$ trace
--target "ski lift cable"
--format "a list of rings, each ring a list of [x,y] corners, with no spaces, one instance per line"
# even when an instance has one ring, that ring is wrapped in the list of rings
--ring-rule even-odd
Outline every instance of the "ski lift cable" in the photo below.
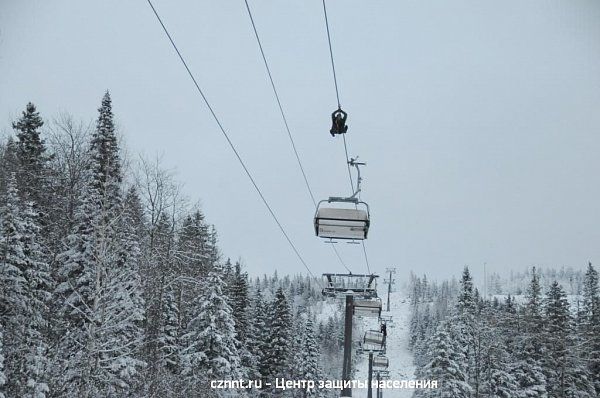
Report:
[[[338,104],[338,108],[341,108],[340,98],[334,59],[331,40],[331,37],[327,13],[326,0],[322,0],[324,16],[326,28],[328,43],[333,75],[336,94]],[[346,161],[351,189],[353,192],[354,188],[353,179],[351,174],[350,163],[350,159],[348,153],[348,147],[346,139],[345,134],[342,134],[343,138],[344,148]],[[363,240],[361,242],[364,256],[367,269],[369,273],[371,273],[366,247]]]
[[[251,10],[249,5],[248,0],[244,0],[253,29],[260,51],[271,85],[275,97],[289,138],[293,150],[299,167],[303,176],[307,190],[315,207],[317,206],[317,203],[313,193],[296,147],[293,137],[278,94],[270,68],[268,64],[264,50],[257,30]]]
[[[323,7],[326,26],[328,40],[330,56],[333,74],[334,81],[337,100],[338,108],[341,108],[341,106],[338,86],[335,66],[333,54],[328,20],[327,11],[325,0],[322,0]]]
[[[363,252],[367,269],[369,274],[371,274],[371,270],[370,267],[367,253],[366,248],[364,241],[361,241]]]
[[[206,105],[212,116],[236,157],[261,199],[263,203],[274,220],[285,238],[300,261],[312,277],[316,279],[315,276],[306,262],[287,233],[285,229],[275,214],[250,172],[213,109],[204,93],[200,87],[182,55],[158,13],[151,1],[147,0],[148,3],[175,51],[199,93]],[[320,284],[320,279],[318,279]]]
[[[351,190],[352,192],[354,191],[354,187],[353,180],[351,172],[350,161],[348,153],[347,144],[345,134],[343,134],[343,139],[345,154],[348,172],[348,174],[351,186]]]
[[[341,257],[334,243],[332,241],[331,246],[332,248],[339,261],[346,270],[351,274],[352,274],[352,272],[347,266]]]
[[[312,191],[309,181],[304,169],[291,132],[275,83],[262,45],[248,0],[244,0],[246,8],[254,33],[268,76],[280,113],[290,142],[309,194],[315,208],[317,207],[317,202]],[[350,273],[352,273],[341,257],[336,247],[332,244],[331,246],[337,258],[342,266]]]
[[[341,105],[338,85],[334,59],[332,47],[330,30],[329,26],[327,10],[326,4],[326,0],[322,0],[323,9],[326,28],[329,50],[332,69],[338,107],[341,108]],[[346,139],[345,134],[342,134],[343,138],[345,154],[349,178],[351,186],[351,189],[353,192],[354,188],[349,162],[349,158]]]

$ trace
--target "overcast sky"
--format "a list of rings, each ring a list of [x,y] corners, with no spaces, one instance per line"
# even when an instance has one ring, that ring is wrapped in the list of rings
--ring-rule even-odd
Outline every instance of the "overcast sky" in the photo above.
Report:
[[[491,270],[520,269],[535,265],[583,267],[588,260],[600,262],[600,1],[372,1],[328,0],[328,6],[342,105],[349,112],[349,152],[367,162],[362,196],[372,207],[372,227],[366,245],[372,269],[379,273],[389,266],[445,277],[459,272],[465,264],[480,270],[485,261]],[[64,110],[86,121],[94,120],[104,90],[110,90],[118,123],[131,153],[163,154],[164,166],[175,169],[189,197],[200,200],[209,221],[217,226],[224,255],[242,258],[251,274],[304,271],[256,194],[171,48],[146,1],[30,1],[0,0],[0,129],[10,132],[10,123],[31,100],[47,120]],[[329,247],[313,235],[312,220],[314,210],[298,168],[265,73],[243,0],[153,1],[217,113],[262,190],[315,274],[344,271]],[[321,2],[317,0],[249,1],[301,157],[314,192],[319,198],[350,194],[342,141],[329,135],[329,116],[336,106]],[[360,245],[337,244],[342,256],[355,273],[366,271]]]

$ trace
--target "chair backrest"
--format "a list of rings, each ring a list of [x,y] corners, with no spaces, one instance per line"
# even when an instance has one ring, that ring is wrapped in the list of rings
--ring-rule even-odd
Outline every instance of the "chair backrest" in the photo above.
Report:
[[[341,239],[350,239],[361,240],[366,239],[368,233],[369,223],[369,216],[366,210],[358,209],[329,208],[321,208],[317,211],[314,222],[317,236],[324,238]]]
[[[388,358],[384,356],[378,355],[373,358],[373,367],[382,368],[387,368],[389,365],[389,360]]]
[[[366,344],[381,345],[383,342],[384,338],[383,333],[376,331],[367,331],[366,333],[365,331],[364,342]]]

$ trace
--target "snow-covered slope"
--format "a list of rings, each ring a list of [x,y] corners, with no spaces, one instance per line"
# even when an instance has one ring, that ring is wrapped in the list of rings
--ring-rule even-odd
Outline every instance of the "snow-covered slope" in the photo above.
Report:
[[[387,347],[387,356],[390,362],[389,370],[390,372],[390,380],[410,380],[414,379],[415,366],[413,364],[413,356],[408,347],[409,339],[410,309],[409,301],[403,292],[396,292],[391,294],[390,303],[390,312],[385,311],[386,296],[384,298],[384,310],[381,315],[391,315],[393,318],[393,326],[388,328]],[[366,380],[368,371],[368,357],[366,353],[359,357],[356,367],[355,379],[362,380]],[[386,389],[383,394],[383,398],[410,398],[413,393],[413,389]],[[362,319],[357,319],[356,323],[362,330],[379,329],[379,324],[376,318],[364,318]],[[362,398],[367,398],[367,389],[358,389],[353,391],[353,397]],[[356,340],[363,337],[364,331],[353,339]],[[373,397],[376,398],[376,394],[373,390]]]

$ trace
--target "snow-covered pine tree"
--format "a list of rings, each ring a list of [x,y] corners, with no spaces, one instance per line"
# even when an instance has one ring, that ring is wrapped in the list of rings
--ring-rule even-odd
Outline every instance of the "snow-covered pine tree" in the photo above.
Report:
[[[181,352],[182,374],[186,381],[187,390],[183,390],[186,396],[209,397],[225,397],[229,392],[225,390],[210,390],[208,382],[214,379],[238,379],[244,376],[241,370],[240,358],[236,348],[235,329],[232,311],[223,292],[224,283],[218,269],[210,272],[203,283],[202,293],[196,299],[194,315],[186,329],[187,333],[182,337],[183,347]]]

